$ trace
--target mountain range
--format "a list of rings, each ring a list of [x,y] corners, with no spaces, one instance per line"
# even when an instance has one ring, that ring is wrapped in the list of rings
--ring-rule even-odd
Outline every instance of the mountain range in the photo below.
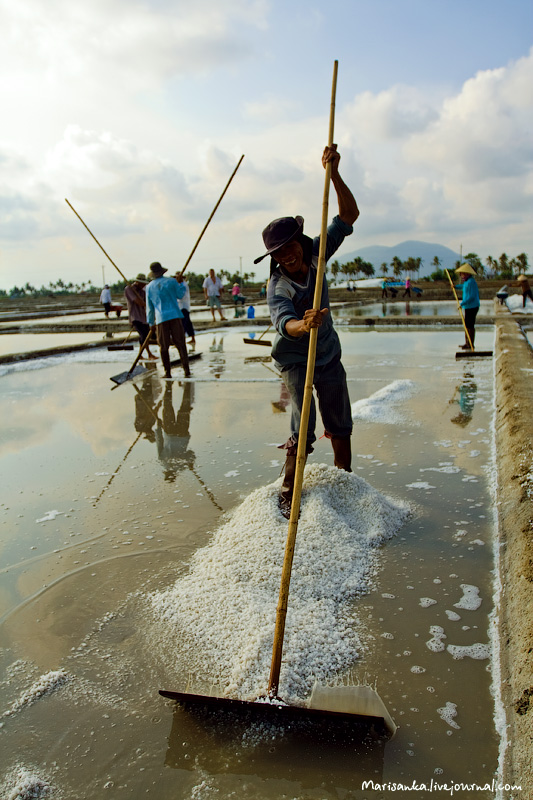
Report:
[[[442,245],[413,240],[408,240],[391,247],[380,245],[367,246],[341,256],[337,259],[341,265],[360,257],[365,261],[372,263],[377,274],[381,274],[381,264],[385,262],[389,267],[389,275],[393,275],[390,265],[392,259],[395,255],[403,261],[410,257],[422,259],[421,267],[417,277],[426,277],[436,270],[432,262],[436,255],[441,261],[440,269],[454,269],[456,262],[461,259],[461,255]]]

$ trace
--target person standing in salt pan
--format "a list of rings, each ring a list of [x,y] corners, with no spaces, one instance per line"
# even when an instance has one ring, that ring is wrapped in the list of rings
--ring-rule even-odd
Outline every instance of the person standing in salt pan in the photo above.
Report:
[[[335,466],[351,472],[351,436],[353,424],[345,371],[341,361],[341,345],[329,311],[328,285],[324,276],[319,310],[312,310],[317,272],[320,235],[312,239],[303,234],[303,217],[297,216],[274,219],[263,231],[263,239],[267,252],[253,262],[258,263],[267,256],[271,257],[270,278],[267,297],[271,318],[277,332],[272,351],[272,356],[291,397],[291,435],[283,447],[287,452],[279,503],[282,514],[289,519],[295,480],[297,447],[305,381],[310,328],[318,328],[314,384],[326,437],[332,441]],[[323,166],[331,162],[331,180],[338,199],[339,213],[330,224],[327,232],[326,261],[337,251],[347,235],[351,234],[359,212],[355,199],[339,174],[340,155],[335,145],[325,147],[322,157]],[[307,454],[312,453],[315,440],[316,408],[312,399],[307,435]]]
[[[475,339],[475,321],[480,305],[479,290],[474,277],[477,274],[470,264],[465,263],[455,270],[460,277],[463,293],[460,305],[464,312],[465,338],[465,344],[461,345],[461,349],[470,350],[473,348]]]
[[[146,304],[147,320],[150,327],[157,325],[157,337],[166,378],[171,378],[171,369],[169,349],[171,343],[175,345],[180,355],[181,363],[186,377],[190,377],[189,360],[182,321],[183,315],[177,302],[185,295],[185,287],[173,278],[164,277],[164,273],[168,271],[158,262],[153,262],[150,266],[149,276],[151,280],[146,289]]]

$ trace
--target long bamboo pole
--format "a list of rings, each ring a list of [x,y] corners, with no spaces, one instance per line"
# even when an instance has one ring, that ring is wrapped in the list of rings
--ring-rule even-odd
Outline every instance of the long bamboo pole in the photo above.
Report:
[[[78,213],[71,204],[68,199],[65,198],[65,201],[92,237],[111,263],[117,270],[125,282],[129,283],[128,279],[124,275],[120,269],[112,259],[92,232]]]
[[[269,697],[276,697],[278,692],[290,581],[300,509],[302,486],[306,457],[308,424],[312,397],[318,328],[311,328],[310,335],[305,384],[298,440],[296,470],[288,533],[287,537],[277,609],[272,658],[268,690]],[[318,265],[313,305],[313,310],[319,310],[325,271],[329,193],[331,174],[331,162],[326,162],[325,179],[322,208],[322,218]],[[333,144],[336,89],[338,66],[338,61],[334,61],[334,65],[331,98],[328,140],[329,147]]]
[[[210,215],[201,232],[184,266],[177,277],[181,279],[186,268],[190,262],[208,226],[220,204],[240,165],[244,157],[244,153],[240,159],[226,184],[224,189]],[[135,367],[143,351],[148,343],[150,337],[150,333],[143,344],[142,344],[137,358],[134,362],[129,372],[131,373]]]
[[[448,270],[446,270],[447,275],[453,292],[454,294],[457,305],[462,322],[466,337],[472,351],[474,351],[474,346],[467,328],[464,317],[456,290]],[[461,247],[462,250],[462,244]]]
[[[232,181],[244,158],[244,153],[239,160],[225,187],[202,230],[186,262],[180,272],[178,277],[181,278],[192,258],[208,226]]]

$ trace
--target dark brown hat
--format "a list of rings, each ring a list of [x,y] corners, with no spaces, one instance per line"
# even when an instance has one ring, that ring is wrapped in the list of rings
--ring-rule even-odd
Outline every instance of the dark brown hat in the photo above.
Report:
[[[303,229],[304,219],[300,216],[294,217],[284,217],[273,220],[263,231],[262,236],[267,252],[254,260],[254,264],[258,263],[263,259],[277,250],[302,233]]]
[[[151,262],[150,268],[149,277],[154,278],[161,277],[166,271],[167,273],[167,268],[162,267],[162,265],[158,262]]]

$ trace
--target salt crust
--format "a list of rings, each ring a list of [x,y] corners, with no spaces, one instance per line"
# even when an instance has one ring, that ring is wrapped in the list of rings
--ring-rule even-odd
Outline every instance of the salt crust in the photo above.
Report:
[[[69,677],[65,670],[59,670],[51,671],[41,676],[31,685],[29,689],[22,693],[18,699],[14,701],[11,707],[3,713],[2,718],[9,717],[31,705],[42,697],[55,691],[68,682]]]
[[[276,610],[288,526],[278,509],[279,480],[252,493],[223,522],[208,545],[194,554],[188,574],[180,577],[172,588],[148,596],[158,627],[152,631],[154,648],[173,652],[174,681],[193,675],[201,676],[227,695],[251,700],[265,692],[268,683]],[[350,601],[369,590],[376,571],[376,547],[397,532],[410,513],[408,504],[385,497],[360,477],[323,464],[306,466],[300,518],[291,580],[279,695],[289,702],[306,697],[315,679],[330,680],[355,661],[362,645]],[[200,690],[190,685],[181,688],[192,693]]]

